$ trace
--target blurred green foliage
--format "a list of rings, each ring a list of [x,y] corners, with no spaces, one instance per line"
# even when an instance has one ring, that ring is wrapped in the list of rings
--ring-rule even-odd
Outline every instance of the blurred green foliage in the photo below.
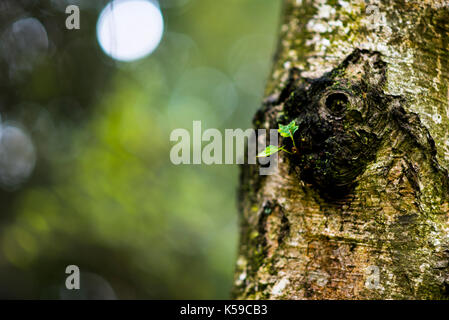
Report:
[[[114,62],[100,51],[95,38],[96,17],[107,2],[67,1],[24,1],[0,5],[0,26],[1,33],[16,19],[24,16],[35,17],[45,26],[50,42],[49,54],[29,72],[16,79],[9,74],[5,60],[1,60],[0,73],[5,80],[0,86],[0,113],[3,121],[14,121],[22,124],[36,146],[38,160],[31,178],[17,188],[1,190],[0,239],[0,298],[64,298],[65,267],[70,264],[78,265],[82,272],[98,275],[110,285],[118,298],[216,299],[229,298],[238,241],[238,220],[236,200],[238,166],[172,165],[169,159],[171,130],[178,128],[191,129],[193,120],[201,120],[204,128],[247,128],[251,126],[251,118],[261,101],[275,46],[280,3],[272,0],[184,0],[160,1],[165,23],[165,33],[159,48],[147,58],[131,63]],[[79,4],[81,9],[81,31],[64,31],[65,3]],[[111,297],[101,282],[93,282],[98,297]]]

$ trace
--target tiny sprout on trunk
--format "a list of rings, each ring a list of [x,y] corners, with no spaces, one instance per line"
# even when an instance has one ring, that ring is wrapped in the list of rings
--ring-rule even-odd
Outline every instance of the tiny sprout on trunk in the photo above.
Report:
[[[285,146],[278,147],[273,145],[270,145],[266,147],[264,151],[260,152],[257,156],[258,157],[267,157],[280,151],[284,151],[290,154],[294,154],[298,152],[293,136],[296,131],[298,130],[299,126],[297,126],[294,120],[287,125],[281,125],[280,123],[278,131],[282,137],[290,137],[293,143],[293,146],[291,152],[286,150],[285,151]]]

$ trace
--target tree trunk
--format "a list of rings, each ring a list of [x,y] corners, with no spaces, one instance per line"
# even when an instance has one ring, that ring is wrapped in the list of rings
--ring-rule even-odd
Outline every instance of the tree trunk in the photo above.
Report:
[[[446,299],[449,295],[449,179],[447,169],[449,162],[449,116],[448,99],[449,51],[449,2],[436,0],[343,1],[339,0],[285,0],[280,39],[272,74],[268,82],[264,104],[253,120],[256,128],[275,129],[294,120],[299,127],[294,136],[297,153],[288,137],[279,142],[294,154],[279,152],[279,163],[273,175],[260,176],[258,165],[246,165],[242,168],[240,193],[241,229],[240,247],[235,276],[234,297],[241,299]]]

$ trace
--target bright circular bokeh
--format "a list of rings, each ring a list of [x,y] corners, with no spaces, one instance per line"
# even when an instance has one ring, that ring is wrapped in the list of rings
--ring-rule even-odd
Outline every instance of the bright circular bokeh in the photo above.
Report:
[[[157,48],[162,38],[163,32],[163,17],[157,2],[146,0],[113,0],[104,8],[99,17],[97,24],[97,38],[100,45],[104,52],[115,60],[124,61],[133,61],[149,55]]]

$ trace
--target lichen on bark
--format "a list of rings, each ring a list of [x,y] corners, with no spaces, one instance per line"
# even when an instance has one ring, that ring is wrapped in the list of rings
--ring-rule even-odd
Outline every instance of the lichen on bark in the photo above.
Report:
[[[445,141],[449,118],[437,118],[435,114],[447,114],[447,78],[449,71],[445,65],[433,66],[420,60],[425,57],[447,62],[448,53],[442,52],[440,40],[449,34],[449,25],[442,19],[449,16],[445,2],[376,1],[377,11],[383,19],[381,30],[372,27],[364,13],[371,4],[359,1],[299,1],[287,0],[278,51],[264,104],[255,117],[254,127],[269,129],[295,119],[300,128],[294,135],[299,154],[281,154],[276,174],[259,177],[257,165],[247,165],[242,168],[240,195],[241,227],[240,251],[236,269],[234,292],[235,298],[338,299],[413,299],[417,298],[446,299],[449,295],[449,192]],[[417,23],[410,23],[411,16],[418,19]]]

